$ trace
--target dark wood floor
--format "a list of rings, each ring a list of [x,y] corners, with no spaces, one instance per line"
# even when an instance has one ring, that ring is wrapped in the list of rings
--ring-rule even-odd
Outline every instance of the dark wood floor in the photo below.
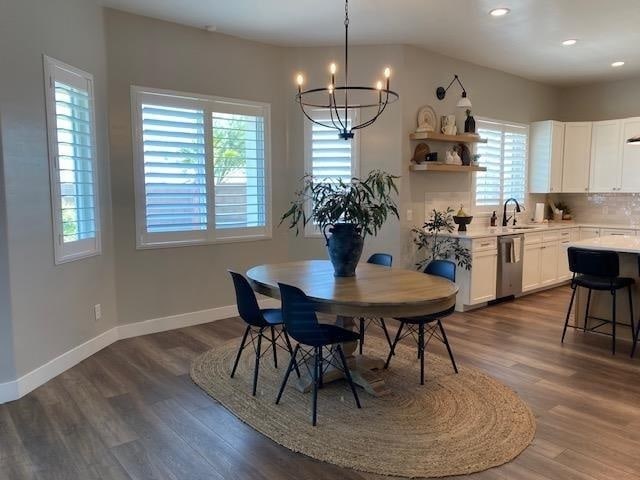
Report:
[[[252,430],[199,390],[189,379],[189,362],[200,353],[242,333],[242,325],[237,318],[117,342],[19,400],[0,406],[0,479],[234,479],[371,479],[379,477],[334,467],[288,451]],[[564,346],[559,341],[569,290],[565,287],[466,314],[456,314],[447,321],[449,337],[459,362],[477,366],[515,389],[531,406],[538,420],[535,443],[510,464],[464,478],[483,479],[640,479],[640,358],[629,360],[630,343],[620,342],[619,355],[611,357],[608,338],[571,331]]]

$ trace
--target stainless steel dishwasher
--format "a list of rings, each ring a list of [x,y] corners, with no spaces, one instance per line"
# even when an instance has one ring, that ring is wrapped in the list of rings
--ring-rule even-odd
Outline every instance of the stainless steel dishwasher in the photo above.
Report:
[[[504,235],[498,237],[498,256],[497,275],[496,298],[498,300],[508,297],[512,297],[521,293],[522,289],[523,258],[524,252],[524,237],[521,233],[514,235]]]

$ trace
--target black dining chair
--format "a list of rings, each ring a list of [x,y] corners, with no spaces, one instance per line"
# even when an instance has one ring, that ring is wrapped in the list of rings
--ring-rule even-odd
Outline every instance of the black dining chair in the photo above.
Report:
[[[616,299],[618,290],[627,288],[630,313],[630,324],[623,324],[631,327],[634,346],[637,338],[634,323],[632,292],[632,286],[635,282],[633,278],[619,276],[619,257],[617,252],[611,251],[592,250],[573,247],[568,247],[568,258],[569,268],[573,275],[571,282],[572,293],[565,320],[561,342],[563,343],[568,327],[575,328],[581,328],[576,325],[569,325],[569,318],[578,286],[588,289],[588,293],[583,325],[582,329],[584,333],[589,332],[611,335],[612,339],[612,354],[616,353],[616,328],[618,324],[616,317]],[[612,303],[612,314],[611,319],[602,318],[589,315],[592,294],[592,290],[599,291],[610,291]],[[611,324],[611,334],[596,330],[607,324]],[[588,327],[588,319],[596,320],[601,323]],[[634,353],[632,349],[632,357]]]
[[[252,396],[256,395],[257,384],[259,372],[260,360],[269,349],[262,350],[262,340],[264,339],[271,344],[275,369],[277,366],[277,346],[286,349],[292,356],[293,352],[283,321],[281,309],[260,309],[253,290],[245,277],[239,273],[229,270],[234,284],[239,315],[247,324],[245,331],[240,344],[230,376],[233,378],[243,351],[248,345],[252,345],[255,353],[255,361]],[[282,336],[285,343],[284,348],[277,342]],[[296,371],[299,377],[300,374],[296,364]],[[270,331],[270,338],[264,333]],[[246,342],[249,336],[251,342]],[[276,327],[281,327],[277,332]]]
[[[455,305],[444,311],[418,317],[402,318],[397,318],[400,324],[386,361],[385,368],[388,368],[398,342],[408,336],[416,337],[417,333],[418,357],[420,360],[420,384],[424,386],[424,366],[426,347],[431,338],[435,337],[445,345],[449,355],[454,370],[457,375],[458,370],[446,333],[442,324],[441,319],[453,313],[455,309]],[[447,260],[432,260],[424,270],[424,274],[435,275],[449,280],[455,283],[456,264]],[[425,340],[425,335],[429,336]]]
[[[357,407],[362,408],[340,343],[357,341],[359,337],[358,333],[344,329],[336,325],[322,324],[318,322],[313,303],[308,298],[305,293],[296,287],[279,283],[282,302],[282,313],[286,328],[291,337],[298,342],[295,347],[277,396],[275,404],[279,404],[292,369],[301,364],[306,366],[312,378],[313,384],[312,411],[312,426],[317,424],[317,390],[323,386],[323,376],[325,364],[343,371],[354,397]],[[313,371],[308,367],[307,360],[313,357]],[[329,347],[328,356],[323,356],[324,347]],[[305,350],[301,350],[301,345],[312,348]],[[338,353],[339,365],[334,356]],[[296,357],[301,353],[300,360]]]
[[[389,347],[391,347],[392,342],[386,326],[384,318],[373,318],[369,319],[362,317],[359,320],[359,332],[360,336],[359,347],[359,353],[362,355],[365,338],[365,331],[372,323],[378,325],[383,331]],[[367,261],[367,263],[391,268],[393,259],[392,255],[384,253],[376,253],[371,255]]]

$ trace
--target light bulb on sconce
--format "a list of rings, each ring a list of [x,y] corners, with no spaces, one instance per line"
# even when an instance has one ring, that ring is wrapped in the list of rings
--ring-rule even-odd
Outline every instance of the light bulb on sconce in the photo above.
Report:
[[[337,70],[337,67],[335,63],[331,63],[329,68],[331,76],[331,84],[334,85],[335,85],[335,74]]]
[[[304,83],[304,77],[302,74],[298,74],[296,77],[296,81],[298,88],[298,93],[301,93],[301,88]]]
[[[386,79],[390,78],[391,74],[391,69],[388,67],[387,66],[384,70],[384,75]]]

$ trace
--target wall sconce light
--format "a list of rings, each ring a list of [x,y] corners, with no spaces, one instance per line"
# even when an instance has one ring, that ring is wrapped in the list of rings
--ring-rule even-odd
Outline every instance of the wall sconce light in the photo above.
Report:
[[[449,89],[456,81],[462,89],[462,94],[460,99],[457,104],[457,107],[464,108],[471,108],[472,106],[471,102],[464,87],[459,79],[458,75],[454,75],[454,78],[446,88],[442,87],[438,87],[436,91],[436,95],[439,100],[444,100],[446,93]]]

